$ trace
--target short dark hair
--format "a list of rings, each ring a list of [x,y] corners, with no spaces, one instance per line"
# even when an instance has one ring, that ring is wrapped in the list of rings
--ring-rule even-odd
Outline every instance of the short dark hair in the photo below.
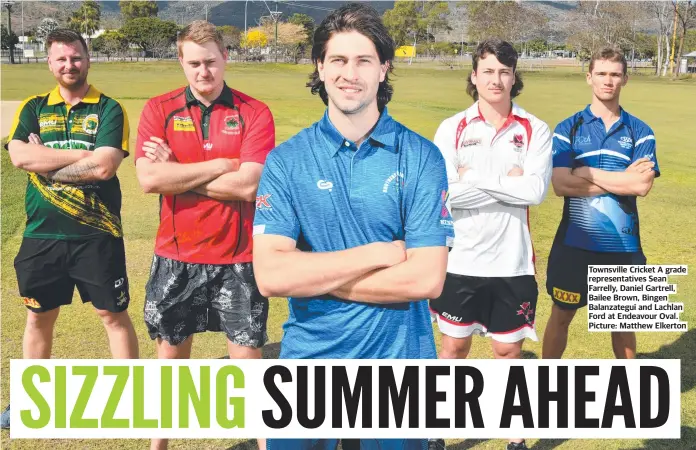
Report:
[[[515,81],[511,90],[511,98],[514,98],[520,94],[523,88],[523,83],[522,78],[516,68],[517,67],[518,53],[510,43],[496,38],[491,38],[483,41],[478,45],[472,59],[473,67],[473,72],[476,72],[480,58],[484,60],[487,55],[494,55],[500,63],[512,68],[515,76]],[[471,79],[471,74],[468,75],[466,92],[476,101],[478,100],[478,93]]]
[[[49,33],[46,39],[46,48],[49,50],[53,43],[57,42],[65,44],[69,44],[78,41],[80,42],[86,52],[89,53],[89,50],[85,40],[82,35],[72,30],[63,28],[59,28],[54,30]]]
[[[391,99],[393,92],[393,88],[389,82],[388,75],[393,69],[392,63],[395,53],[395,46],[394,42],[376,10],[367,4],[361,3],[350,3],[334,11],[323,20],[314,33],[311,57],[316,69],[310,76],[310,80],[307,84],[313,94],[319,94],[324,103],[328,106],[328,98],[324,83],[320,78],[318,68],[318,63],[323,62],[326,55],[327,44],[334,34],[343,32],[356,31],[370,39],[375,46],[381,64],[388,64],[388,71],[383,82],[379,86],[377,96],[378,107],[381,112]]]
[[[623,74],[626,75],[627,73],[627,62],[625,57],[623,53],[620,49],[613,47],[605,47],[595,52],[591,57],[589,65],[589,72],[591,73],[594,67],[595,61],[600,60],[607,60],[613,62],[618,62],[622,64]]]

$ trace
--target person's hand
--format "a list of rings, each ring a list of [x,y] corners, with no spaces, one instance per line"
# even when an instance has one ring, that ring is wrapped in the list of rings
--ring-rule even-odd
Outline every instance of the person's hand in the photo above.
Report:
[[[43,143],[39,135],[35,134],[36,133],[31,133],[29,136],[29,143],[35,144],[38,145],[43,145]]]
[[[642,157],[637,160],[627,167],[625,171],[627,172],[644,173],[654,169],[655,163],[648,158]]]
[[[462,178],[469,169],[470,171],[470,167],[467,165],[463,165],[458,168],[458,173],[460,181]]]
[[[507,176],[521,176],[524,174],[524,170],[521,167],[515,166],[508,172]]]
[[[152,136],[149,141],[144,142],[142,149],[145,154],[145,156],[154,162],[168,162],[172,156],[172,151],[164,140],[160,138]]]
[[[402,263],[406,260],[406,246],[404,241],[397,240],[392,242],[377,242],[372,244],[375,248],[378,257],[381,262],[383,267],[390,267],[394,265]]]

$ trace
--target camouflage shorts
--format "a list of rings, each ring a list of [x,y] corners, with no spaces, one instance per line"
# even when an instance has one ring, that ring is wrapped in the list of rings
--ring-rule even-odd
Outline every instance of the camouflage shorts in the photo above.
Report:
[[[161,338],[172,345],[178,345],[195,333],[207,331],[224,331],[231,342],[246,347],[261,348],[267,340],[266,325],[268,314],[268,299],[261,295],[256,284],[251,263],[242,263],[226,265],[196,264],[177,261],[154,255],[149,281],[146,286],[146,296],[144,308],[144,317],[151,339]]]

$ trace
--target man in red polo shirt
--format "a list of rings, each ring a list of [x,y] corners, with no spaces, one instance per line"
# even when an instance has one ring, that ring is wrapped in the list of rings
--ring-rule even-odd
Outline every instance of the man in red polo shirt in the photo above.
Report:
[[[252,265],[252,231],[257,187],[266,157],[275,145],[274,119],[266,105],[227,86],[224,81],[224,71],[227,55],[220,35],[211,23],[195,20],[180,32],[177,42],[179,58],[189,85],[149,100],[145,106],[140,119],[136,155],[137,176],[144,192],[160,194],[160,220],[150,278],[146,286],[145,319],[151,338],[157,340],[158,358],[190,358],[193,334],[206,331],[225,331],[227,339],[230,358],[261,358],[261,348],[267,339],[266,328],[269,301],[260,294],[255,282]]]

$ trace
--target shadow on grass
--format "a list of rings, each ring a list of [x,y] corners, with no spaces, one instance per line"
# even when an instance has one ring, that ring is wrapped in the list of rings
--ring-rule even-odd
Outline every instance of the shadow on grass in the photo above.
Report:
[[[682,376],[681,391],[682,393],[690,391],[696,387],[696,364],[691,356],[696,353],[696,329],[691,329],[680,335],[678,339],[671,343],[664,345],[657,351],[650,353],[639,353],[636,358],[645,359],[678,359],[682,361],[681,372]],[[693,448],[696,448],[696,441],[695,439]]]
[[[653,450],[687,450],[696,448],[696,427],[681,426],[681,439],[655,439],[645,440],[642,447],[633,447],[626,450],[652,449]]]
[[[258,448],[257,442],[254,438],[254,440],[250,440],[239,443],[225,450],[257,450]]]

